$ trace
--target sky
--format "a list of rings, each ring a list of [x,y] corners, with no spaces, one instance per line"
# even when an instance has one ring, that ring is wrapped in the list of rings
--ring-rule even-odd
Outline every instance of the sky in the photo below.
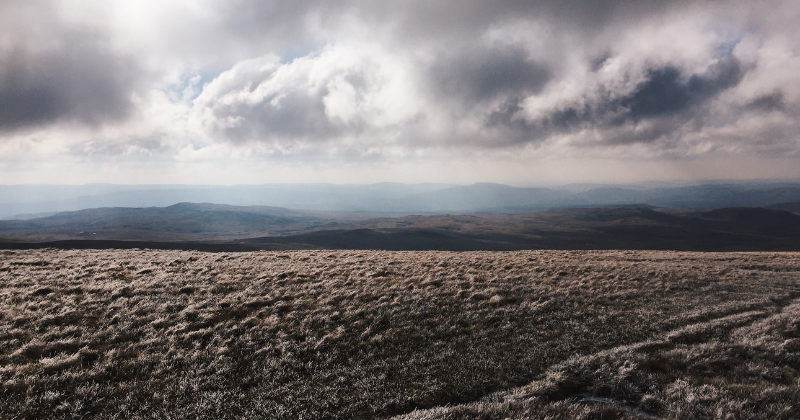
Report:
[[[593,182],[616,183],[680,180],[800,178],[800,2],[789,0],[740,1],[580,0],[303,0],[285,1],[269,0],[0,0],[0,184],[165,183],[204,184],[430,182],[462,183],[495,182],[524,186]]]

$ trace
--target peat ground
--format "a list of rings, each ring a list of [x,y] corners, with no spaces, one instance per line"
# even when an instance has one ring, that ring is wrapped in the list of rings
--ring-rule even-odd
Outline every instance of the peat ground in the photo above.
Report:
[[[230,253],[166,250],[0,250],[0,418],[392,418],[416,419],[593,418],[798,418],[800,403],[800,253],[701,253],[650,251],[393,252],[383,251],[285,251]]]

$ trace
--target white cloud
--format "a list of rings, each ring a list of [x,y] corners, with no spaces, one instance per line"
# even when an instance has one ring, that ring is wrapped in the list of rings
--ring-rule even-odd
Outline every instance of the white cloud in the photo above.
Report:
[[[204,164],[242,168],[261,163],[311,168],[326,164],[354,166],[393,162],[394,168],[430,167],[427,159],[452,161],[453,167],[467,168],[477,160],[608,159],[657,162],[703,159],[779,159],[800,154],[800,38],[795,24],[800,8],[792,1],[706,3],[647,1],[482,2],[477,0],[424,2],[306,1],[293,2],[240,0],[230,2],[174,0],[132,2],[119,0],[34,0],[0,3],[0,96],[14,99],[14,107],[0,101],[0,173],[10,177],[23,160],[29,168],[65,161],[79,168],[82,164],[178,168]]]
[[[204,87],[203,91],[194,102],[194,115],[211,137],[241,143],[258,142],[288,149],[303,147],[303,143],[322,144],[338,141],[351,142],[358,140],[365,146],[390,142],[398,126],[414,119],[420,114],[421,101],[415,91],[415,85],[409,80],[408,63],[373,46],[336,44],[324,48],[318,52],[282,64],[277,56],[271,55],[239,62]]]

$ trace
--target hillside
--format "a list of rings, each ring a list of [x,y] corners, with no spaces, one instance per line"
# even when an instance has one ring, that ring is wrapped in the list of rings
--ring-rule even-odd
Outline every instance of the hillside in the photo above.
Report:
[[[39,218],[24,220],[10,220],[0,221],[0,237],[31,241],[88,239],[99,240],[178,241],[199,241],[218,240],[265,235],[283,235],[325,226],[334,227],[343,222],[363,219],[372,216],[367,213],[341,213],[291,210],[282,208],[261,206],[237,206],[210,204],[179,203],[168,207],[126,208],[101,208],[59,213]]]
[[[136,242],[137,247],[165,249],[206,249],[234,250],[323,248],[338,249],[431,250],[610,249],[633,249],[717,251],[800,250],[800,216],[783,210],[760,208],[728,208],[705,211],[694,211],[634,206],[562,209],[519,213],[478,213],[447,215],[394,215],[354,212],[316,212],[257,206],[236,206],[183,203],[165,208],[106,208],[67,212],[31,220],[0,221],[0,237],[7,247],[22,248],[25,244],[42,243],[46,246],[88,248],[133,247],[120,241]]]
[[[277,237],[247,239],[243,244],[303,244],[332,249],[443,250],[590,249],[658,249],[720,251],[745,250],[800,250],[800,216],[783,211],[757,208],[732,208],[701,212],[674,211],[644,207],[611,207],[607,208],[567,209],[517,214],[482,214],[451,216],[414,216],[365,220],[353,223],[354,228],[318,231]]]
[[[798,202],[780,203],[769,206],[769,208],[788,211],[796,214],[800,214],[800,201],[796,201]]]
[[[168,207],[182,202],[223,204],[238,206],[264,206],[319,211],[436,214],[449,214],[493,211],[500,212],[519,212],[548,209],[629,205],[645,205],[661,207],[701,210],[729,207],[763,207],[781,203],[800,202],[800,182],[745,183],[729,182],[683,186],[604,185],[572,185],[545,188],[515,187],[500,184],[480,183],[469,185],[380,183],[376,184],[278,184],[221,186],[185,185],[119,185],[101,184],[79,185],[0,185],[0,219],[30,219],[32,214],[47,214],[96,208],[127,207]]]

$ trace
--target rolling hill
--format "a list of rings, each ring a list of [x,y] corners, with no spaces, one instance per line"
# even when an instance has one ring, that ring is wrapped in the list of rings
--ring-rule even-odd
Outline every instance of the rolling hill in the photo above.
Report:
[[[239,185],[229,186],[167,185],[113,185],[97,184],[78,186],[32,185],[0,185],[0,219],[29,219],[59,212],[111,207],[168,207],[182,202],[223,204],[239,206],[262,206],[319,211],[440,214],[466,213],[487,211],[518,212],[547,209],[623,205],[648,205],[661,207],[704,210],[728,207],[763,207],[785,203],[800,202],[800,183],[720,183],[684,186],[598,185],[549,188],[522,188],[498,184],[480,183],[470,185],[381,183],[360,185],[298,184]]]
[[[172,248],[168,243],[215,244],[236,250],[325,248],[330,249],[445,250],[596,249],[631,249],[716,251],[741,250],[800,250],[800,216],[784,210],[749,207],[726,208],[704,211],[659,208],[639,205],[560,209],[515,213],[490,212],[442,215],[414,215],[349,212],[303,211],[272,207],[182,203],[167,207],[135,208],[103,208],[60,213],[36,219],[0,221],[0,237],[4,242],[17,244],[68,241],[52,246],[91,247],[105,248],[122,246],[117,241],[138,241],[143,247]],[[190,244],[179,249],[193,249]],[[89,242],[82,245],[75,241]]]

